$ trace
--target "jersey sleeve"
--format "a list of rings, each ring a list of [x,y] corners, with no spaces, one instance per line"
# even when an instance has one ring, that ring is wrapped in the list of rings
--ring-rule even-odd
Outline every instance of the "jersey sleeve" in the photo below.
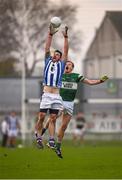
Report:
[[[64,72],[66,63],[65,61],[61,61],[62,67],[62,72]]]
[[[77,82],[83,81],[85,78],[85,77],[79,74],[78,77]]]
[[[50,56],[46,58],[45,59],[45,65],[47,65],[47,64],[51,59],[53,57]]]

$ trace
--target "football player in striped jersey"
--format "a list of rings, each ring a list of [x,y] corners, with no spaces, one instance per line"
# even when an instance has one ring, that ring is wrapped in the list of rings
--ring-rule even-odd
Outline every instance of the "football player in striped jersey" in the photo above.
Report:
[[[51,56],[50,49],[53,37],[56,32],[51,25],[50,25],[48,34],[46,42],[45,51],[45,63],[43,79],[43,94],[41,98],[40,105],[40,110],[39,115],[35,128],[35,132],[37,144],[39,148],[43,148],[42,138],[41,134],[42,134],[43,123],[48,110],[49,114],[50,121],[49,126],[49,136],[50,134],[48,146],[53,149],[55,149],[55,142],[54,138],[55,130],[55,125],[56,121],[59,111],[63,109],[63,102],[59,92],[60,89],[62,84],[62,77],[64,72],[65,66],[67,60],[68,52],[68,28],[66,25],[64,31],[62,31],[63,37],[64,37],[64,41],[63,54],[61,51],[57,50],[55,50],[53,56]]]

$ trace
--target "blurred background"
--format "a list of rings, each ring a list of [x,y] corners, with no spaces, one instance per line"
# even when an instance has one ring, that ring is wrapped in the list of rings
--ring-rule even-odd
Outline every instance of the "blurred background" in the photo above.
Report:
[[[97,79],[106,74],[110,79],[105,83],[95,86],[84,85],[80,82],[75,102],[75,108],[73,117],[67,129],[65,139],[71,139],[75,128],[79,126],[78,124],[80,120],[77,120],[80,115],[84,117],[86,126],[84,137],[85,140],[122,140],[122,0],[110,0],[106,1],[102,0],[70,0],[63,2],[59,0],[0,0],[0,115],[1,133],[0,140],[2,140],[3,129],[5,129],[5,125],[1,124],[12,111],[16,112],[16,115],[19,120],[21,131],[20,129],[21,135],[19,137],[24,143],[25,139],[28,144],[31,144],[33,139],[35,123],[39,109],[39,99],[42,92],[42,85],[44,61],[44,45],[51,17],[56,16],[61,17],[63,23],[59,31],[55,36],[52,46],[52,50],[54,48],[62,50],[63,44],[61,30],[66,23],[69,27],[69,58],[74,62],[75,66],[74,72],[79,73],[90,79]],[[60,123],[60,118],[57,122],[57,130]]]

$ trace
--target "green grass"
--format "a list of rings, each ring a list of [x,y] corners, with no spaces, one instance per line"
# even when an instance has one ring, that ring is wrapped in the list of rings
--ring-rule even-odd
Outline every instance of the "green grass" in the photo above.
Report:
[[[59,159],[53,151],[49,149],[45,148],[44,150],[40,150],[35,147],[30,148],[12,149],[8,149],[0,148],[0,179],[20,179],[59,179],[122,179],[122,142],[98,142],[94,143],[88,142],[83,146],[78,146],[76,147],[72,146],[71,142],[65,142],[63,145],[63,153],[64,159]]]

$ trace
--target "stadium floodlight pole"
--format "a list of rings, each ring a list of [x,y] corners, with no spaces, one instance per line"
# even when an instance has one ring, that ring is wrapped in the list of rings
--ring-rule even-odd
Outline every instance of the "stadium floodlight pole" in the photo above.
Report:
[[[24,144],[26,137],[26,109],[25,102],[26,94],[26,90],[25,86],[26,86],[25,82],[26,78],[25,67],[24,56],[22,59],[22,80],[21,85],[22,89],[21,93],[22,91],[21,98],[21,121],[22,123],[21,124],[22,128],[21,126],[22,130],[22,138]]]

